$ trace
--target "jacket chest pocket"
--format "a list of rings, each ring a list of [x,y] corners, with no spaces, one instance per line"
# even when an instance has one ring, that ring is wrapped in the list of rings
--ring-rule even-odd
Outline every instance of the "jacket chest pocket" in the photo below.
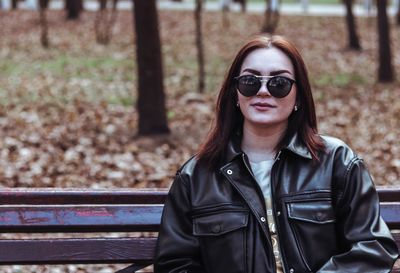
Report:
[[[193,234],[197,236],[220,236],[227,233],[243,228],[247,226],[248,218],[248,211],[227,211],[225,212],[220,212],[198,216],[193,218]]]
[[[294,238],[301,257],[307,269],[312,272],[317,270],[333,255],[336,250],[335,213],[330,200],[306,200],[308,201],[294,202],[290,202],[286,204],[290,227],[293,233]]]
[[[242,273],[246,272],[246,228],[248,223],[249,213],[247,210],[228,210],[226,211],[218,211],[210,213],[200,214],[193,215],[193,235],[198,237],[205,267],[206,267],[208,272],[225,272]]]

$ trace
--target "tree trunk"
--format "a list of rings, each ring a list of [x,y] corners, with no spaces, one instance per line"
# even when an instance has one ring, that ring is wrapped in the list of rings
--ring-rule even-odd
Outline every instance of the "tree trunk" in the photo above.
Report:
[[[169,133],[166,115],[165,97],[163,85],[163,77],[162,62],[161,47],[158,24],[158,15],[155,0],[134,0],[134,5],[133,9],[134,17],[134,22],[136,34],[136,45],[138,72],[138,94],[137,107],[139,116],[138,135],[154,135],[158,134]]]
[[[241,7],[241,12],[244,13],[246,12],[247,3],[245,2],[248,0],[234,0],[233,2],[239,3]]]
[[[280,16],[279,11],[279,0],[266,0],[267,2],[267,7],[265,13],[265,19],[264,24],[262,28],[262,32],[269,33],[273,33],[276,29],[277,28]]]
[[[81,11],[83,6],[82,1],[83,0],[66,0],[66,6],[67,16],[67,20],[75,20],[79,18],[80,11]]]
[[[114,25],[116,21],[117,15],[117,8],[118,0],[113,0],[112,5],[112,9],[110,15],[106,18],[108,18],[107,23],[105,26],[105,31],[104,38],[105,44],[108,44],[110,42],[112,35],[112,30]]]
[[[105,12],[107,5],[107,0],[99,0],[99,9],[96,14],[94,24],[95,22],[95,31],[96,39],[97,43],[102,44],[103,44],[103,28],[104,22]]]
[[[230,26],[229,14],[230,10],[230,6],[232,2],[232,0],[223,0],[218,2],[221,6],[222,14],[222,22],[223,28],[229,28]]]
[[[357,33],[357,29],[355,19],[353,13],[352,7],[353,3],[353,0],[343,0],[346,7],[346,20],[348,32],[348,40],[349,44],[348,45],[349,49],[357,50],[361,50],[361,47]]]
[[[387,0],[379,0],[377,1],[378,20],[377,18],[378,24],[379,46],[379,58],[378,81],[381,82],[390,82],[394,80],[394,74],[393,67],[391,62],[390,31],[390,26],[388,20],[386,6],[387,8]]]
[[[202,10],[202,6],[203,0],[196,0],[195,18],[196,30],[196,46],[197,50],[198,68],[198,91],[203,94],[205,87],[205,78],[204,59],[204,55],[202,39],[202,22],[201,18]]]
[[[16,10],[18,5],[18,0],[13,0],[11,1],[12,7],[11,5],[12,9],[12,10]]]
[[[397,10],[396,17],[397,25],[399,25],[400,27],[400,0],[397,0]]]
[[[41,44],[44,48],[48,48],[49,46],[48,33],[48,29],[47,16],[46,16],[49,0],[39,0],[39,13],[40,19],[41,35],[41,39],[40,37]]]
[[[117,8],[118,0],[112,0],[112,8],[111,13],[107,11],[107,0],[99,0],[99,10],[96,15],[95,20],[95,31],[96,39],[97,43],[101,44],[106,45],[110,42],[112,34],[112,29],[115,23],[117,15]]]

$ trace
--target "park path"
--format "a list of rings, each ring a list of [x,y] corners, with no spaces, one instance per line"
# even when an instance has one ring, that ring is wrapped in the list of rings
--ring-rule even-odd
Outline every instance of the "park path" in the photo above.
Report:
[[[306,11],[300,3],[282,3],[280,9],[281,14],[294,15],[319,16],[344,16],[346,11],[344,5],[338,4],[309,4],[309,5]],[[192,0],[183,0],[183,3],[167,1],[158,1],[158,6],[160,9],[183,10],[193,10],[195,6],[195,2]],[[265,11],[266,6],[265,2],[260,2],[256,3],[247,1],[247,12],[262,13]],[[376,11],[372,9],[370,15],[362,4],[355,4],[352,11],[358,16],[368,16],[374,14]],[[209,1],[205,3],[205,9],[212,11],[221,11],[221,3]],[[240,12],[240,4],[234,3],[231,9],[233,11]],[[395,14],[395,9],[394,5],[391,5],[388,10],[389,14]]]
[[[319,16],[341,16],[345,15],[345,10],[344,5],[336,4],[310,4],[306,11],[300,3],[283,3],[280,8],[281,14],[292,15]],[[173,2],[169,0],[158,0],[157,3],[160,10],[194,10],[195,4],[195,0],[182,0],[182,2]],[[247,1],[247,12],[252,13],[261,13],[265,11],[265,2],[257,3]],[[370,13],[360,4],[355,4],[353,12],[358,16],[366,16],[374,14],[374,10]],[[219,2],[206,1],[205,5],[205,9],[209,11],[221,11],[221,6]],[[26,0],[20,3],[19,8],[22,9],[36,9],[36,0]],[[120,0],[118,3],[118,9],[123,10],[130,10],[132,7],[132,1],[128,0]],[[85,9],[90,11],[94,11],[98,9],[98,1],[84,1]],[[63,1],[57,0],[52,0],[50,3],[50,9],[63,9]],[[238,12],[240,11],[240,5],[234,2],[231,7],[231,11]],[[389,14],[394,15],[396,10],[393,4],[388,9]],[[11,0],[3,0],[6,8],[8,3]]]

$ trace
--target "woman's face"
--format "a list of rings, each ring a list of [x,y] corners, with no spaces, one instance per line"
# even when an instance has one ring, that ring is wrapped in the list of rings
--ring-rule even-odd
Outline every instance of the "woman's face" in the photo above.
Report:
[[[296,99],[296,84],[293,84],[288,95],[282,98],[272,97],[264,81],[255,96],[248,97],[244,96],[237,90],[238,100],[240,109],[244,117],[244,128],[249,128],[248,126],[256,128],[268,128],[272,130],[277,130],[281,131],[286,129],[289,116],[294,110]],[[239,75],[272,76],[283,76],[295,80],[294,68],[292,63],[288,56],[279,49],[273,47],[257,49],[247,55],[242,64]]]

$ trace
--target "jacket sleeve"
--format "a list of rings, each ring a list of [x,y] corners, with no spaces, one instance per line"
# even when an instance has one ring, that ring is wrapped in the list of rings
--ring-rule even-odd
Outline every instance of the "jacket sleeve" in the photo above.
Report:
[[[332,272],[390,272],[391,269],[398,256],[398,250],[396,245],[387,226],[380,216],[379,199],[372,180],[369,173],[362,160],[356,157],[351,162],[345,170],[342,181],[337,181],[343,185],[338,197],[336,204],[337,230],[341,246],[345,251],[332,257],[320,268],[319,273]]]
[[[191,203],[187,183],[186,185],[185,175],[178,173],[172,185],[166,200],[161,221],[154,266],[154,273],[206,273],[202,266],[199,243],[197,238],[192,233],[192,220],[190,214]]]

